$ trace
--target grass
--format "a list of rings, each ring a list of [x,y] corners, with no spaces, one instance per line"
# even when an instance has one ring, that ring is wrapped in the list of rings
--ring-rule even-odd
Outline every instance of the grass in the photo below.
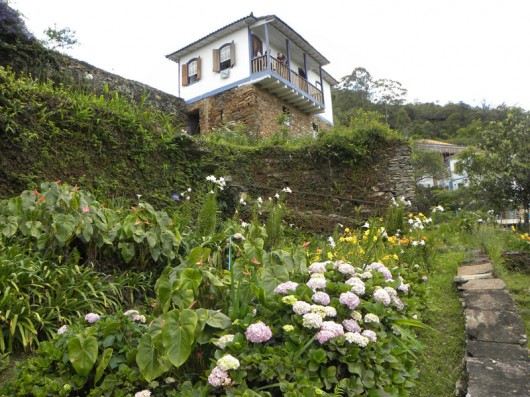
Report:
[[[439,232],[447,247],[459,247],[453,250],[441,251],[434,257],[429,279],[429,288],[423,321],[432,329],[422,330],[419,334],[420,341],[426,346],[419,359],[418,366],[420,371],[419,384],[410,396],[415,397],[444,397],[454,395],[456,383],[460,378],[462,367],[462,359],[465,353],[465,340],[463,310],[453,278],[462,261],[473,258],[476,254],[476,249],[486,252],[494,264],[496,276],[504,280],[527,330],[527,336],[530,329],[530,274],[509,270],[504,266],[501,253],[505,251],[521,249],[511,231],[492,225],[482,225],[472,230],[461,229],[456,227],[450,228],[446,225],[446,229]]]
[[[455,385],[460,377],[462,368],[462,359],[464,355],[464,324],[463,311],[453,279],[459,265],[465,258],[463,250],[449,251],[439,254],[434,260],[433,268],[429,275],[426,309],[422,320],[432,329],[422,330],[419,334],[419,339],[426,347],[420,356],[418,364],[420,371],[418,386],[410,396],[415,397],[444,397],[454,395]]]

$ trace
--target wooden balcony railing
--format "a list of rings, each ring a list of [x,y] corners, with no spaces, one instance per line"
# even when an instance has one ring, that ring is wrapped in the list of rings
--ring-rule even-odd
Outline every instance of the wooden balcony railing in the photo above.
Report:
[[[323,95],[322,91],[295,72],[291,70],[288,65],[271,56],[270,59],[271,63],[270,68],[268,68],[266,55],[258,57],[252,59],[252,73],[257,73],[268,70],[271,70],[284,79],[289,81],[292,85],[305,92],[312,98],[320,103],[323,103]]]

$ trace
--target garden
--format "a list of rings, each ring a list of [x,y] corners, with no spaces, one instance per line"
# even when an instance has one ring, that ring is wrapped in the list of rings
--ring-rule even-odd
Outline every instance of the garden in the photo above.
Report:
[[[138,196],[131,207],[97,200],[86,190],[57,181],[0,202],[0,366],[3,371],[0,393],[9,396],[316,396],[444,396],[452,394],[460,373],[460,363],[464,352],[462,311],[452,281],[457,266],[478,248],[490,255],[522,307],[529,306],[528,275],[504,269],[499,255],[503,249],[529,249],[529,235],[497,227],[488,213],[448,213],[439,205],[427,215],[409,212],[409,203],[400,199],[392,201],[383,217],[371,218],[358,225],[338,225],[331,235],[311,235],[287,222],[290,188],[284,188],[271,197],[242,197],[234,214],[227,216],[219,210],[226,184],[224,177],[208,176],[202,193],[186,188],[174,197],[175,206],[161,212]],[[529,313],[522,313],[528,327]]]

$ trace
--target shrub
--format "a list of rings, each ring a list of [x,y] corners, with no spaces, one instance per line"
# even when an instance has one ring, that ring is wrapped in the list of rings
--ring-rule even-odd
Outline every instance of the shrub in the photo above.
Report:
[[[132,288],[127,288],[127,274],[113,279],[96,272],[90,268],[79,266],[72,254],[65,263],[57,263],[53,261],[40,259],[33,255],[29,255],[17,246],[7,248],[0,248],[0,288],[2,295],[0,302],[0,352],[9,351],[32,350],[40,341],[50,339],[61,325],[70,323],[72,318],[91,311],[98,312],[118,310],[125,299],[130,299],[133,291],[142,288],[142,284]]]

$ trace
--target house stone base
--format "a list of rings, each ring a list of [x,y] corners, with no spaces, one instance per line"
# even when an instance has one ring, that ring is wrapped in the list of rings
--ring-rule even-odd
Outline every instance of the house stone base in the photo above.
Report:
[[[186,106],[185,111],[188,115],[198,115],[199,119],[200,130],[203,134],[213,132],[217,129],[233,123],[239,123],[247,126],[249,134],[259,137],[269,137],[283,129],[287,131],[287,136],[297,136],[313,134],[316,128],[321,131],[332,126],[314,115],[309,115],[300,111],[294,107],[285,103],[280,99],[255,85],[244,85],[198,101]],[[290,122],[281,123],[279,119],[282,115],[286,107],[290,114]]]

